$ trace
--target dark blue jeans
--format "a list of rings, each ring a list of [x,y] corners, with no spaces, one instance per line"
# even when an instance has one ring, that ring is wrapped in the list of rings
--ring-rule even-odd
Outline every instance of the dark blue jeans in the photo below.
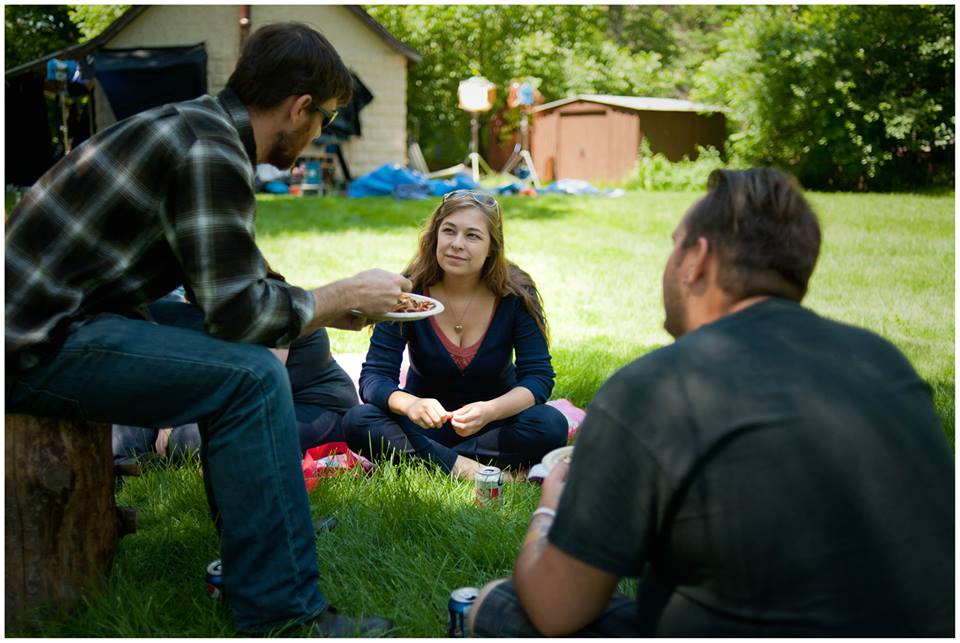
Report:
[[[359,403],[355,387],[349,376],[332,357],[327,330],[322,328],[296,340],[290,346],[285,364],[292,389],[297,430],[301,452],[323,443],[344,440],[341,424],[342,414]],[[115,462],[129,462],[153,452],[158,430],[145,427],[113,425],[113,449]],[[203,313],[198,307],[165,297],[153,303],[148,309],[156,322],[203,330]],[[170,460],[179,461],[198,451],[201,443],[198,425],[193,423],[174,427],[170,435],[167,452]]]
[[[327,602],[317,586],[319,578],[315,534],[303,478],[292,396],[287,370],[266,347],[216,339],[203,331],[103,314],[72,332],[59,352],[32,369],[7,379],[7,411],[151,427],[177,426],[198,419],[202,440],[200,455],[208,501],[220,533],[225,592],[238,630],[266,631],[286,623],[308,621],[326,609]]]
[[[530,638],[543,636],[530,621],[523,609],[515,592],[512,581],[508,580],[495,588],[480,605],[475,617],[472,636],[482,638]],[[639,607],[637,601],[617,592],[598,618],[592,623],[569,636],[573,638],[608,638],[653,636],[656,620],[645,616]]]
[[[569,425],[564,415],[553,407],[543,404],[533,406],[512,417],[490,423],[476,434],[465,438],[457,435],[449,421],[438,429],[423,429],[404,416],[387,412],[372,404],[364,404],[351,409],[342,420],[343,430],[350,448],[376,459],[390,456],[395,452],[437,463],[446,473],[451,470],[458,455],[482,462],[495,464],[502,467],[526,466],[539,461],[547,453],[566,444]]]

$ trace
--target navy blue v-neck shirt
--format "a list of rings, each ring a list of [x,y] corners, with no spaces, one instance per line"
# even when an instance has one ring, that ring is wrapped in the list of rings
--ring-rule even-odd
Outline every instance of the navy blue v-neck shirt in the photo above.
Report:
[[[399,390],[399,375],[404,348],[409,346],[410,365],[404,390],[412,395],[437,399],[446,410],[454,410],[468,403],[496,398],[521,385],[532,393],[537,405],[546,402],[553,388],[555,376],[546,340],[533,318],[518,296],[509,294],[501,299],[475,357],[462,372],[455,363],[428,319],[411,322],[376,324],[360,377],[360,395],[363,400],[389,412],[387,401],[392,393]]]

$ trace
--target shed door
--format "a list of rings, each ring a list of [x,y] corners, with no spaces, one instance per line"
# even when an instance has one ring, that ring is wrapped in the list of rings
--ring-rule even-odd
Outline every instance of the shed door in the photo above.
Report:
[[[605,111],[581,111],[560,114],[557,178],[583,179],[591,181],[608,179],[609,145],[607,115]]]

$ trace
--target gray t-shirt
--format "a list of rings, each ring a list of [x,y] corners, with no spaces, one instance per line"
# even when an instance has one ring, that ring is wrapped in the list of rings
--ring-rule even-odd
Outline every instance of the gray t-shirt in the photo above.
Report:
[[[624,367],[604,385],[591,404],[577,443],[572,469],[548,540],[578,560],[622,577],[641,577],[637,599],[645,622],[639,635],[690,636],[895,636],[954,635],[954,460],[934,408],[929,388],[895,347],[873,333],[827,320],[787,300],[769,299],[706,326]]]

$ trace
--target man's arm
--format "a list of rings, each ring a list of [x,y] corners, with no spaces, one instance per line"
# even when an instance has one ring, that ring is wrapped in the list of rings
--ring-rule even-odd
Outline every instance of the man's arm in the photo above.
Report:
[[[286,346],[297,337],[326,326],[356,329],[362,327],[362,318],[350,315],[351,308],[377,315],[393,308],[401,291],[410,289],[410,282],[401,276],[381,270],[369,270],[309,292],[286,283],[270,269],[255,243],[253,222],[256,203],[243,150],[207,140],[199,140],[192,145],[174,172],[173,189],[168,199],[164,230],[199,305],[204,311],[206,330],[215,336],[228,340]]]
[[[539,507],[547,510],[532,517],[527,534],[516,563],[513,576],[515,590],[527,616],[538,630],[548,638],[571,634],[592,622],[600,615],[615,591],[619,577],[577,560],[548,542],[547,537],[565,482],[570,464],[559,463],[544,482],[541,500]]]
[[[301,332],[301,336],[311,333],[324,326],[352,330],[362,327],[366,322],[363,318],[350,314],[351,309],[371,314],[382,314],[390,311],[396,306],[401,292],[410,291],[412,287],[411,282],[401,275],[378,269],[372,269],[357,274],[352,277],[334,282],[311,291],[314,299],[314,310],[312,319],[306,324]]]

